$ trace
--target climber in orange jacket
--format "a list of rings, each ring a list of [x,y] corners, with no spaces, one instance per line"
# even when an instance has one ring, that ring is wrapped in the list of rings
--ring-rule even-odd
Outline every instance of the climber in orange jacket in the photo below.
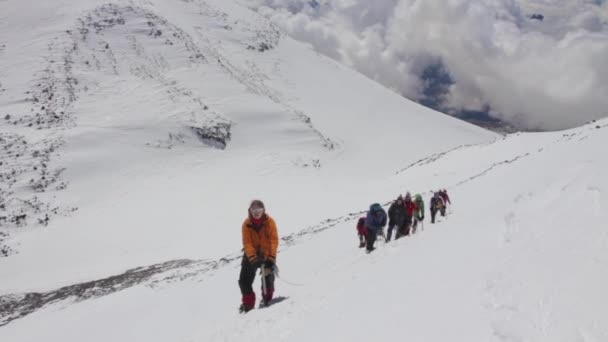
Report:
[[[266,293],[262,293],[262,303],[265,304],[269,303],[273,296],[274,290],[274,274],[278,243],[278,236],[276,224],[272,217],[267,214],[263,202],[259,200],[255,200],[250,203],[248,213],[248,217],[244,222],[242,226],[242,234],[244,254],[242,259],[241,268],[239,279],[239,285],[242,296],[241,312],[247,312],[254,308],[256,299],[255,293],[252,286],[254,281],[257,269],[263,265],[266,272],[265,278],[266,288]]]

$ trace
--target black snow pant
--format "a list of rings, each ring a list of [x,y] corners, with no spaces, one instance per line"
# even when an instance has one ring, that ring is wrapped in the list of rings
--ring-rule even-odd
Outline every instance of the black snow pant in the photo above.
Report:
[[[258,268],[251,264],[248,258],[244,254],[241,265],[241,269],[239,279],[239,285],[242,295],[246,295],[254,293],[253,287],[253,283],[255,279]],[[273,273],[271,273],[265,278],[267,288],[272,289],[274,288],[274,283],[275,277]]]
[[[375,231],[369,231],[369,229],[366,237],[367,245],[367,251],[372,251],[374,248],[374,244],[376,240],[377,236],[377,232]]]
[[[360,234],[358,235],[359,239],[359,247],[361,248],[366,246],[366,236],[364,234]]]
[[[409,235],[412,222],[412,218],[410,217],[406,217],[405,221],[402,226],[398,229],[395,239],[397,239],[403,236],[405,236]]]
[[[390,241],[392,237],[392,232],[394,228],[396,231],[395,235],[395,239],[398,239],[403,233],[405,222],[401,220],[397,220],[396,222],[389,222],[388,230],[387,241]]]
[[[435,224],[435,219],[438,209],[434,208],[431,208],[431,223]]]
[[[397,226],[397,230],[399,230],[399,226],[395,223],[393,222],[389,222],[388,228],[387,230],[387,234],[386,241],[390,241],[392,236],[392,232],[395,227],[396,226]]]

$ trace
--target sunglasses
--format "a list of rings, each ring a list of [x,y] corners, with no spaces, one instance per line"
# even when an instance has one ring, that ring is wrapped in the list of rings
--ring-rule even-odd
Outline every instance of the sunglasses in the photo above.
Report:
[[[251,214],[256,215],[262,214],[264,212],[264,208],[250,208],[250,210]]]

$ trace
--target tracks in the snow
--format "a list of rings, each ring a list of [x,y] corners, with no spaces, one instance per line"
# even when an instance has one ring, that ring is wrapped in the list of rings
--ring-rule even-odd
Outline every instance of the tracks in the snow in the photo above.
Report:
[[[395,174],[399,174],[404,172],[414,167],[426,165],[432,163],[453,152],[463,149],[475,146],[479,146],[486,145],[493,143],[493,142],[482,144],[466,144],[455,147],[446,151],[434,154],[428,157],[423,158],[415,162],[396,172]]]
[[[456,186],[462,185],[466,183],[470,182],[476,179],[485,175],[496,168],[510,164],[514,163],[519,160],[524,158],[530,156],[530,153],[524,153],[526,154],[519,155],[511,159],[506,160],[499,162],[493,164],[481,172],[470,177],[457,183]]]
[[[50,291],[19,294],[9,294],[0,297],[0,326],[30,314],[49,305],[68,302],[78,302],[89,299],[104,296],[137,285],[143,285],[154,286],[173,281],[179,281],[200,276],[238,260],[242,255],[237,252],[216,260],[173,260],[158,264],[132,269],[121,274],[88,282],[71,285]],[[289,247],[317,234],[343,223],[355,220],[366,211],[355,212],[332,219],[327,219],[317,224],[286,236],[282,237],[282,248]],[[412,164],[408,168],[429,164],[434,162],[449,153],[467,147],[463,145],[442,153],[436,154]],[[462,181],[457,184],[464,184],[482,176],[499,166],[514,162],[521,157],[515,159],[494,164],[482,172]]]
[[[0,296],[0,327],[50,305],[75,303],[86,300],[105,296],[138,285],[144,285],[154,287],[177,281],[183,281],[189,279],[201,279],[211,272],[238,261],[242,256],[241,252],[235,252],[217,260],[173,260],[148,266],[135,268],[120,274],[100,279],[67,286],[54,290],[43,292],[35,292],[19,294],[8,294]],[[344,215],[333,219],[326,219],[317,224],[286,236],[282,237],[282,248],[287,248],[341,224],[355,220],[366,211],[364,210]],[[503,161],[494,163],[484,170],[455,184],[456,186],[471,182],[489,173],[497,168],[514,163],[531,155],[531,153],[526,153]],[[415,163],[411,167],[429,164],[449,153],[466,146],[460,146],[449,151],[431,156]],[[545,149],[541,148],[536,153],[541,153]],[[512,222],[509,217],[507,223]]]
[[[154,287],[173,282],[199,278],[241,259],[242,253],[236,252],[216,260],[192,260],[186,259],[174,260],[147,266],[134,268],[117,275],[91,281],[65,286],[58,289],[42,292],[36,292],[13,294],[0,295],[0,327],[13,321],[24,317],[50,305],[61,304],[66,305],[104,296],[139,285]],[[307,238],[331,228],[341,223],[356,219],[363,212],[356,212],[333,219],[327,219],[318,224],[304,229],[298,232],[282,237],[282,246],[288,247],[297,244]]]
[[[241,252],[236,252],[216,260],[174,260],[148,266],[131,269],[121,274],[101,279],[67,286],[52,291],[20,294],[9,294],[0,296],[0,326],[8,324],[12,321],[26,316],[49,305],[73,303],[108,295],[137,285],[144,285],[153,287],[177,281],[200,278],[213,271],[239,260],[242,256]],[[366,211],[362,210],[331,219],[324,220],[317,224],[280,238],[282,249],[287,248],[341,224],[355,220]],[[505,162],[494,165],[481,173],[461,182],[462,183],[471,181],[486,174],[494,168],[503,164]],[[425,159],[428,163],[436,160],[448,152]]]

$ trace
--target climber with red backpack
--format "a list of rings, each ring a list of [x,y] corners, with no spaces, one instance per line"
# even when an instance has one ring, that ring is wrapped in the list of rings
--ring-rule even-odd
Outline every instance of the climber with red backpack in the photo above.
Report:
[[[367,229],[365,225],[366,217],[362,217],[358,219],[357,226],[357,230],[359,241],[359,248],[362,248],[366,246],[366,241]]]

